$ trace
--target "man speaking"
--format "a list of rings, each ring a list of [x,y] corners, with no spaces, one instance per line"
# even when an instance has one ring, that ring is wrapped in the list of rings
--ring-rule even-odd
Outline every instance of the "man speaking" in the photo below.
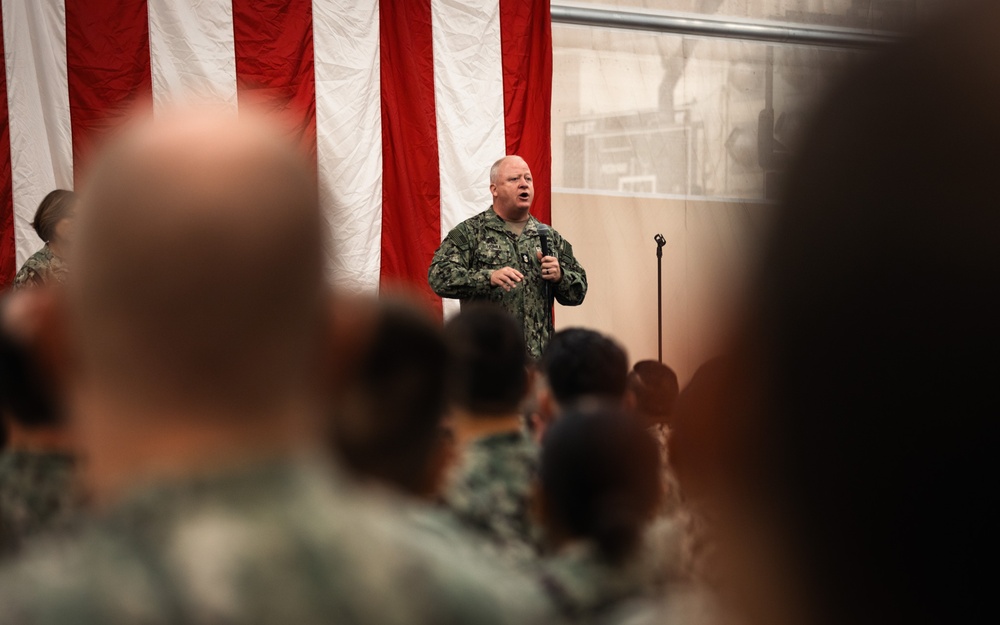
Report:
[[[441,297],[461,299],[462,303],[484,301],[496,303],[513,315],[523,326],[528,355],[535,361],[540,358],[553,332],[552,299],[564,305],[578,305],[583,302],[587,289],[586,272],[573,256],[572,245],[554,230],[531,216],[529,212],[534,196],[531,172],[526,162],[520,156],[512,155],[499,159],[490,169],[490,189],[494,202],[490,208],[466,220],[451,230],[434,255],[428,277],[431,288]]]

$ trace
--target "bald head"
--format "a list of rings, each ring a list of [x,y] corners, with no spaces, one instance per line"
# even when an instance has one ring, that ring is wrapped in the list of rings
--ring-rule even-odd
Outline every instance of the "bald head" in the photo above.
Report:
[[[214,112],[188,111],[135,122],[106,148],[88,177],[81,199],[78,242],[73,258],[75,274],[70,289],[71,330],[86,380],[104,390],[129,395],[147,405],[158,402],[253,407],[262,410],[295,390],[309,371],[311,350],[317,342],[323,290],[321,262],[322,242],[315,181],[302,157],[264,120],[244,114],[240,119]]]
[[[514,155],[509,155],[500,158],[491,166],[490,173],[490,182],[493,186],[499,182],[501,169],[505,163],[517,164],[527,166],[526,162],[520,156]]]
[[[490,177],[491,182],[490,189],[493,200],[493,209],[501,217],[506,220],[520,221],[526,219],[533,199],[533,181],[529,167],[522,157],[515,155],[510,155],[496,161],[491,168]]]

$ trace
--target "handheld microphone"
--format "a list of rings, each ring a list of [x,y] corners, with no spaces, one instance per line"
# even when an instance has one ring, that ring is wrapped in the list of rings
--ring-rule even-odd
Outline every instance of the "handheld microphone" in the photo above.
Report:
[[[548,225],[543,223],[538,223],[537,230],[539,235],[541,251],[543,258],[550,255],[549,239],[550,229]],[[546,311],[545,311],[547,323],[551,326],[552,322],[553,291],[551,283],[543,280],[543,290],[546,303]]]
[[[550,229],[548,225],[540,222],[537,227],[540,239],[540,244],[542,255],[543,257],[550,256],[549,239],[549,233]]]

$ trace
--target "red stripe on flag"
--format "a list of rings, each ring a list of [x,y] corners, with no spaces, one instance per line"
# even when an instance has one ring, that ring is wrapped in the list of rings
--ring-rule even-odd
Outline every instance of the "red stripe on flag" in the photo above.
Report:
[[[5,55],[0,55],[0,291],[5,290],[12,282],[17,270],[13,215],[13,197],[9,119],[8,112]],[[0,52],[4,51],[3,24],[2,10],[0,10]]]
[[[431,259],[440,242],[440,184],[434,87],[431,1],[427,0],[408,0],[404,2],[380,0],[380,56],[383,162],[383,194],[380,286],[385,289],[401,282],[414,287],[441,311],[441,302],[428,286],[427,275]]]
[[[535,189],[535,196],[531,213],[544,223],[551,223],[551,102],[552,80],[552,44],[549,2],[545,0],[500,0],[501,54],[503,61],[504,106],[506,143],[507,154],[518,154],[525,159],[532,171]]]
[[[311,2],[287,0],[233,0],[233,16],[238,95],[240,107],[251,105],[284,117],[289,130],[316,164],[316,117],[312,9]]]
[[[94,146],[130,112],[137,101],[150,108],[152,100],[152,84],[150,64],[148,16],[146,3],[127,0],[75,0],[66,2],[66,18],[67,70],[73,146],[74,177],[78,185],[85,171],[87,160]]]

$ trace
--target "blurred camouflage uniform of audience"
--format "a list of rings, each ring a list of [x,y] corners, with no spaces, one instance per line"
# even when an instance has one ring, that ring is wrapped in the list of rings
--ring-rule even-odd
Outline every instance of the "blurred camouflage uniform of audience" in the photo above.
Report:
[[[27,542],[39,536],[61,536],[72,532],[84,504],[82,494],[77,487],[77,461],[51,374],[42,363],[43,343],[40,302],[49,295],[37,289],[6,293],[0,301],[0,425],[6,439],[0,453],[0,558],[10,557],[18,553]]]
[[[260,465],[229,473],[148,487],[114,508],[84,534],[70,554],[40,544],[30,561],[0,575],[0,623],[69,622],[80,624],[154,622],[311,622],[327,618],[346,623],[519,623],[530,615],[507,619],[516,606],[503,605],[490,589],[487,573],[458,556],[428,547],[427,539],[398,521],[394,509],[354,493],[331,477],[324,465],[302,461]]]
[[[446,325],[445,332],[453,358],[450,369],[451,423],[458,445],[458,461],[451,474],[443,495],[444,504],[463,525],[483,539],[490,552],[512,563],[527,564],[538,555],[538,536],[531,514],[530,499],[538,461],[538,446],[522,431],[521,408],[527,396],[529,376],[524,335],[517,321],[502,308],[481,304],[468,307]]]
[[[36,536],[50,534],[65,534],[71,532],[76,524],[83,502],[75,489],[76,461],[70,454],[57,452],[36,452],[21,450],[6,450],[0,453],[0,559],[17,554],[28,540]]]
[[[497,434],[474,441],[461,455],[460,466],[444,495],[446,505],[464,525],[489,537],[488,543],[512,562],[526,562],[537,556],[538,534],[530,515],[530,498],[538,463],[538,450],[536,445],[519,431]]]

